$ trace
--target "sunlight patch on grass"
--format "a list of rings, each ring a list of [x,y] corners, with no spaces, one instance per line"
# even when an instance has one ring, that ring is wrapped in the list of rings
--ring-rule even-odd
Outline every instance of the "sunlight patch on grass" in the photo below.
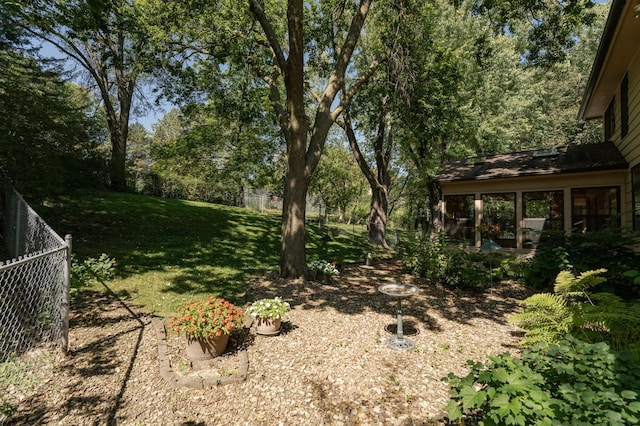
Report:
[[[115,259],[117,279],[106,284],[119,296],[132,302],[141,309],[166,317],[172,316],[177,306],[203,297],[220,296],[242,306],[247,283],[255,276],[278,268],[280,245],[280,217],[262,214],[246,209],[198,202],[164,199],[142,195],[94,191],[84,191],[44,200],[34,208],[60,235],[73,234],[73,250],[79,258],[97,257],[103,252]],[[327,241],[321,240],[326,231],[312,225],[307,225],[307,259],[309,263],[318,259],[332,260],[339,259],[345,262],[361,261],[367,250],[362,239],[343,230],[344,234]]]

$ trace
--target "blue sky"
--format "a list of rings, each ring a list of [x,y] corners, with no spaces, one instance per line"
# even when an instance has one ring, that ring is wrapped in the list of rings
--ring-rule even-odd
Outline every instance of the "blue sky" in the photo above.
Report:
[[[139,122],[144,125],[147,130],[152,131],[152,125],[162,118],[169,110],[173,108],[172,104],[162,101],[159,106],[155,106],[155,95],[151,94],[151,87],[142,89],[151,105],[150,109],[142,115],[138,115],[132,110],[132,115],[131,123],[135,122]],[[35,47],[39,46],[41,55],[50,58],[65,59],[66,55],[61,54],[53,45],[35,40],[31,43]],[[74,69],[74,65],[71,60],[67,65],[68,69]]]

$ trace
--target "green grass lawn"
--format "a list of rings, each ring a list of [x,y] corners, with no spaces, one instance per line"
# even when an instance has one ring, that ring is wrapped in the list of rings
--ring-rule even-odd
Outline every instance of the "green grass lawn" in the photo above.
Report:
[[[117,261],[117,278],[107,284],[118,296],[132,301],[144,309],[162,316],[172,316],[177,306],[192,300],[211,295],[220,296],[238,304],[243,304],[246,285],[252,277],[278,268],[280,244],[280,217],[271,215],[263,215],[251,210],[205,203],[171,200],[133,194],[104,192],[80,192],[47,199],[32,206],[62,236],[69,233],[73,235],[73,252],[81,259],[106,253]],[[362,261],[367,251],[360,228],[353,234],[344,230],[330,241],[322,241],[323,232],[310,223],[307,227],[307,259],[309,263],[317,259],[341,259],[345,262]]]

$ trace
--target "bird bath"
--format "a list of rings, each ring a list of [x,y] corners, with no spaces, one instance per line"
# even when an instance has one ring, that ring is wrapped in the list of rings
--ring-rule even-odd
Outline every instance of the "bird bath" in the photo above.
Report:
[[[415,286],[402,284],[386,284],[378,287],[378,291],[389,296],[397,298],[397,332],[395,337],[391,337],[387,339],[387,344],[390,348],[398,350],[409,350],[415,347],[415,343],[411,340],[403,336],[402,314],[401,305],[402,298],[413,296],[419,292],[419,288]]]

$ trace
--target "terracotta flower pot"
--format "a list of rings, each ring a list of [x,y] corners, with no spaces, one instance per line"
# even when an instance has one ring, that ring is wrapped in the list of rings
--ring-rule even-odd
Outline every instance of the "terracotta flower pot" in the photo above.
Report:
[[[274,335],[280,333],[281,323],[281,318],[273,319],[261,318],[257,317],[256,320],[256,333],[262,335]]]
[[[201,361],[208,360],[220,355],[225,351],[229,338],[228,334],[221,335],[223,336],[211,338],[192,338],[187,336],[186,352],[187,358],[193,361]]]

